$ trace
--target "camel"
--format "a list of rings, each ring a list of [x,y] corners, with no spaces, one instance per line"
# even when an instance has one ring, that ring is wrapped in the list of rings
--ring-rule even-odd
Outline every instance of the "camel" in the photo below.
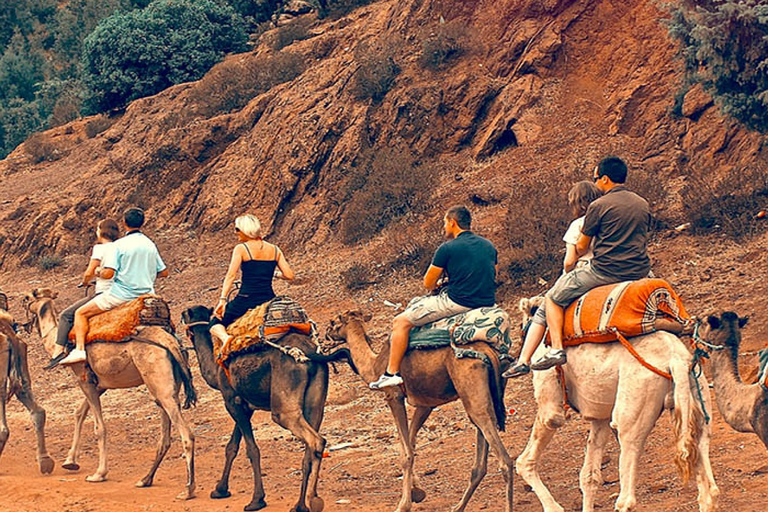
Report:
[[[741,329],[747,324],[748,318],[740,318],[735,312],[725,312],[719,317],[709,315],[702,337],[711,348],[712,376],[718,408],[725,421],[738,432],[757,434],[763,443],[768,449],[768,392],[758,383],[746,384],[741,381],[738,368],[738,354],[741,341]]]
[[[611,429],[616,430],[621,451],[619,459],[620,490],[614,509],[620,512],[627,512],[635,508],[638,463],[647,437],[664,409],[672,409],[675,435],[675,462],[685,482],[691,474],[696,476],[700,512],[716,511],[719,490],[715,482],[709,458],[710,427],[698,398],[700,391],[706,410],[711,410],[707,382],[703,375],[696,379],[692,377],[689,368],[691,356],[686,347],[676,336],[662,330],[629,339],[640,355],[653,366],[672,375],[671,381],[645,368],[619,343],[586,343],[567,349],[568,364],[562,366],[568,403],[591,424],[583,465],[580,475],[580,487],[583,495],[582,510],[588,512],[594,511],[596,492],[603,482],[601,467],[604,447],[611,435]],[[563,390],[555,367],[549,370],[533,372],[534,395],[538,406],[537,414],[528,444],[516,461],[516,471],[535,492],[546,512],[563,512],[563,507],[559,505],[541,480],[537,466],[545,448],[565,421]],[[548,349],[542,343],[535,358]],[[531,310],[525,310],[524,318],[529,315]]]
[[[157,470],[170,446],[172,424],[176,425],[181,437],[186,465],[187,480],[184,489],[176,498],[184,500],[195,497],[194,460],[194,436],[182,415],[179,397],[180,386],[184,386],[186,397],[184,408],[188,408],[196,402],[196,394],[187,363],[176,339],[161,327],[153,326],[140,328],[138,335],[144,341],[134,340],[124,342],[92,343],[87,345],[88,369],[83,362],[70,366],[85,397],[75,416],[75,426],[72,444],[62,467],[68,470],[79,470],[78,459],[81,429],[89,409],[93,409],[99,448],[99,464],[95,473],[86,477],[87,482],[102,482],[106,480],[108,470],[106,440],[107,434],[102,412],[100,397],[106,390],[129,388],[145,385],[161,411],[161,435],[154,461],[148,473],[136,483],[136,487],[148,487],[152,485]],[[56,294],[47,289],[37,289],[26,296],[26,308],[36,328],[48,353],[53,354],[58,321],[52,304]]]
[[[500,377],[501,371],[499,357],[489,345],[483,342],[464,346],[487,356],[491,362],[490,366],[476,358],[457,358],[451,347],[428,350],[408,351],[400,369],[408,401],[416,408],[409,426],[404,400],[406,394],[399,388],[386,388],[385,397],[395,421],[401,446],[403,477],[402,497],[395,512],[409,512],[413,502],[421,502],[427,494],[418,486],[413,469],[416,436],[434,408],[460,398],[470,419],[477,428],[475,460],[469,483],[459,503],[452,508],[453,512],[462,512],[487,471],[487,458],[489,446],[499,460],[505,484],[505,511],[511,512],[513,502],[513,484],[512,461],[502,442],[498,430],[503,430],[506,418],[503,400],[504,382]],[[371,317],[359,311],[349,311],[331,321],[327,334],[329,338],[348,345],[358,373],[366,383],[374,382],[384,370],[388,359],[388,347],[377,355],[371,349],[364,325]]]
[[[195,349],[202,376],[210,386],[221,392],[227,411],[236,423],[225,450],[225,463],[222,475],[211,495],[212,499],[229,498],[229,477],[233,461],[237,455],[241,439],[245,438],[246,452],[253,470],[254,486],[251,502],[244,507],[247,512],[266,508],[265,493],[261,477],[260,452],[253,435],[251,420],[254,410],[271,411],[273,421],[290,432],[305,444],[300,494],[297,503],[292,507],[291,512],[321,512],[325,504],[317,493],[319,473],[326,440],[318,433],[323,419],[324,407],[328,389],[328,362],[349,358],[347,350],[340,350],[328,355],[317,354],[315,344],[304,334],[290,333],[280,339],[280,345],[299,349],[309,358],[309,362],[299,362],[290,355],[271,347],[261,350],[232,355],[228,361],[228,375],[216,361],[209,326],[212,310],[203,306],[195,306],[183,312],[182,318]],[[307,494],[310,502],[307,508]]]
[[[46,420],[46,412],[36,401],[33,395],[27,357],[27,344],[17,337],[13,327],[15,319],[5,310],[0,308],[0,456],[9,437],[9,431],[6,418],[6,402],[15,395],[18,399],[29,411],[35,429],[37,440],[37,460],[40,471],[44,474],[50,474],[54,467],[54,462],[47,452],[45,441],[44,429]]]

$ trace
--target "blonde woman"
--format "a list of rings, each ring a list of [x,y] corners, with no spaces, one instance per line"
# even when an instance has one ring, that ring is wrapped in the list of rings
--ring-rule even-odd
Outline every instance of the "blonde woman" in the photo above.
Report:
[[[210,332],[225,344],[229,342],[230,337],[225,328],[249,310],[262,304],[276,297],[271,284],[274,276],[289,281],[294,279],[294,273],[281,250],[277,246],[264,241],[262,237],[260,221],[254,215],[246,214],[235,219],[235,231],[239,241],[233,250],[231,260],[222,287],[220,298],[215,308],[211,322]],[[236,297],[227,304],[227,300],[238,274],[242,273],[241,286]]]

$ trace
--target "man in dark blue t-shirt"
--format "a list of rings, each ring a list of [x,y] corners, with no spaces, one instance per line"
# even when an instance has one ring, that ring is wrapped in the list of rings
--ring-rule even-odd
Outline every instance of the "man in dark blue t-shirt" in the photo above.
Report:
[[[410,329],[476,308],[495,305],[497,251],[490,241],[471,232],[471,214],[465,206],[454,206],[445,214],[444,221],[445,237],[450,239],[439,247],[424,277],[424,286],[431,291],[436,289],[441,277],[448,277],[448,285],[437,294],[420,297],[413,299],[403,312],[395,317],[390,342],[389,360],[386,372],[376,381],[370,384],[371,390],[400,385],[403,381],[399,373],[400,364],[407,350]]]

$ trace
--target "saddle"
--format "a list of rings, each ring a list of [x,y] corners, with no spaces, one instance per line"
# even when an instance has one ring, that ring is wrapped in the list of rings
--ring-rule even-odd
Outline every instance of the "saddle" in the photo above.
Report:
[[[218,360],[221,365],[225,365],[226,361],[234,355],[257,350],[264,347],[265,342],[274,343],[290,332],[295,332],[312,337],[315,344],[319,346],[316,327],[303,308],[298,302],[286,296],[278,296],[270,301],[248,311],[229,326],[226,331],[233,337],[225,347],[220,347],[220,341],[214,337],[214,347],[215,353],[219,354]]]
[[[481,341],[486,343],[500,354],[507,354],[511,345],[509,315],[502,309],[497,306],[478,308],[411,329],[409,337],[409,349],[421,350],[439,348],[451,345],[459,346]]]
[[[172,333],[176,332],[172,321],[169,306],[165,300],[158,296],[150,294],[145,294],[127,303],[93,317],[89,319],[89,331],[85,343],[96,341],[116,342],[125,340],[129,336],[136,335],[138,326],[160,326]],[[69,334],[69,340],[75,340],[74,329]]]
[[[759,374],[758,381],[765,391],[768,391],[768,347],[759,352]]]

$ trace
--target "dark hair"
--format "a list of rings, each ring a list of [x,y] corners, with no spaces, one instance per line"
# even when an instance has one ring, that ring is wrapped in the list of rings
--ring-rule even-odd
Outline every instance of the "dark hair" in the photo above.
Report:
[[[455,220],[460,228],[464,230],[469,230],[471,227],[471,213],[465,206],[461,205],[451,207],[447,212],[446,215],[447,218]]]
[[[620,158],[616,156],[609,156],[600,161],[597,167],[598,171],[598,177],[607,176],[613,182],[619,184],[625,183],[627,175],[627,167],[624,161]]]
[[[118,239],[120,234],[118,225],[116,221],[108,218],[100,221],[97,225],[100,232],[101,236],[111,241],[114,241]]]
[[[573,208],[574,214],[580,217],[584,215],[590,203],[602,195],[601,191],[593,182],[584,180],[575,183],[568,192],[568,203]]]
[[[124,216],[124,222],[128,228],[137,229],[143,225],[145,217],[144,212],[141,208],[136,207],[132,207],[125,211]]]

